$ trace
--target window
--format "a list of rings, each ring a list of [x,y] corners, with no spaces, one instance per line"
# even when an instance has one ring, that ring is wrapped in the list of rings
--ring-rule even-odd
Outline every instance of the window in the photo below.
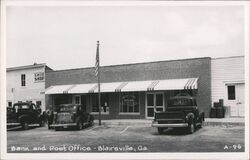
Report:
[[[101,94],[101,112],[104,113],[109,113],[109,107],[110,109],[109,102],[109,98],[108,94]],[[99,112],[98,98],[98,94],[93,94],[92,97],[92,112]]]
[[[123,93],[121,94],[120,103],[120,112],[123,113],[139,113],[139,93],[137,92],[126,92],[128,93]]]
[[[81,104],[80,96],[78,95],[76,96],[74,96],[74,103],[77,104]]]
[[[36,101],[36,104],[37,108],[41,108],[42,103],[40,102],[42,101]]]
[[[147,94],[147,106],[154,106],[154,94]]]
[[[12,107],[12,102],[8,102],[8,107]]]
[[[235,100],[235,86],[229,86],[227,87],[228,89],[228,100]]]
[[[37,82],[45,80],[44,79],[44,72],[37,72],[39,73],[35,73],[34,76],[34,81]]]
[[[156,94],[156,106],[163,106],[163,94]]]
[[[26,85],[25,82],[25,74],[21,74],[21,86],[25,86]]]

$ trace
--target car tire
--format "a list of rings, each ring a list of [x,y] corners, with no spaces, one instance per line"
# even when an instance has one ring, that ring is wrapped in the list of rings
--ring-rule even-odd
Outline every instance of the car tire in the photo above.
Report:
[[[165,128],[160,127],[156,128],[158,129],[158,132],[160,135],[164,133]]]
[[[29,129],[29,125],[28,122],[24,121],[22,124],[22,129],[24,130],[28,130]]]
[[[43,127],[45,123],[43,120],[39,123],[40,128],[41,127]]]
[[[188,128],[188,133],[191,134],[195,132],[195,128],[196,128],[194,120],[190,120],[190,122]]]
[[[78,130],[78,131],[83,129],[83,125],[80,121],[79,123],[78,121],[76,129]]]

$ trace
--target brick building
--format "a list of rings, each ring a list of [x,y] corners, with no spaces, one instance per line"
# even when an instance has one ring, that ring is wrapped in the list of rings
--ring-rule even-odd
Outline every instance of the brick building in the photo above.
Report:
[[[101,94],[102,118],[105,119],[123,118],[136,119],[152,118],[155,110],[160,111],[164,110],[167,106],[168,99],[180,93],[187,93],[197,97],[197,102],[200,107],[208,118],[211,105],[211,58],[205,57],[201,58],[175,60],[132,64],[108,66],[104,66],[100,68],[101,76]],[[51,107],[63,103],[80,103],[87,107],[85,109],[93,114],[98,114],[97,93],[97,77],[95,77],[95,67],[90,68],[86,68],[52,71],[46,72],[46,80],[45,84],[46,88],[46,107]]]

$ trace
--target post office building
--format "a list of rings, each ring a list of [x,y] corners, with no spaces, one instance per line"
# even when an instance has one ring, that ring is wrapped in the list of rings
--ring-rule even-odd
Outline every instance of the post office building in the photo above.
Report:
[[[107,66],[102,66],[100,69],[100,75],[101,83],[100,87],[101,91],[101,111],[102,119],[149,119],[153,117],[155,111],[164,111],[168,104],[169,98],[181,94],[188,94],[196,97],[200,109],[204,111],[207,118],[211,107],[211,57],[205,57],[203,58],[199,58],[175,60],[130,64]],[[63,103],[70,103],[83,104],[88,112],[90,112],[97,116],[99,111],[97,78],[95,75],[95,67],[85,68],[53,71],[53,70],[46,72],[46,107],[50,108]]]

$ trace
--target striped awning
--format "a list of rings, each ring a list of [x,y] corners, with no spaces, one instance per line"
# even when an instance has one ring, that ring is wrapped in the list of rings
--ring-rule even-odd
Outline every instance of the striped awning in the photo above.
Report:
[[[160,80],[159,83],[151,90],[176,90],[193,89],[197,89],[198,86],[197,83],[198,78],[190,78],[186,79],[174,79],[164,80]]]
[[[70,89],[74,87],[74,85],[54,85],[56,86],[51,86],[45,90],[45,94],[67,94]]]
[[[118,88],[124,83],[122,82],[113,82],[111,83],[102,83],[100,84],[100,88],[101,92],[113,92],[117,91],[117,87]],[[90,93],[97,93],[98,91],[98,85],[96,84],[92,89],[91,87]]]
[[[98,85],[95,83],[91,83],[89,84],[78,84],[71,88],[68,92],[69,93],[73,93],[71,94],[76,93],[89,93],[91,89],[95,87],[96,86]]]
[[[121,92],[142,91],[147,91],[168,90],[180,90],[197,89],[198,87],[197,83],[198,79],[199,78],[188,78],[184,79],[173,79],[161,80],[141,81],[137,81],[119,82],[101,83],[100,86],[100,91],[103,92]],[[67,93],[71,94],[82,93],[97,93],[98,91],[98,84],[96,83],[89,83],[91,84],[60,85],[58,85],[52,86],[46,89],[45,94],[58,94]]]

